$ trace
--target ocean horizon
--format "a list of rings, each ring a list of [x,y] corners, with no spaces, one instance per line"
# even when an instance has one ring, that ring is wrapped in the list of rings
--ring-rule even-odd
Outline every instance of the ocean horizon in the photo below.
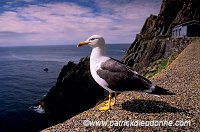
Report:
[[[43,46],[16,46],[0,47],[0,101],[1,105],[0,110],[0,132],[21,131],[31,131],[35,132],[45,128],[51,123],[50,118],[43,114],[41,110],[37,106],[38,101],[40,100],[47,94],[51,87],[55,85],[58,76],[63,66],[67,64],[70,61],[76,62],[77,64],[82,57],[90,56],[91,49],[87,46],[81,48],[77,48],[76,45],[47,45]],[[121,60],[124,55],[131,44],[107,44],[107,55],[116,59]],[[44,68],[50,69],[45,73]]]

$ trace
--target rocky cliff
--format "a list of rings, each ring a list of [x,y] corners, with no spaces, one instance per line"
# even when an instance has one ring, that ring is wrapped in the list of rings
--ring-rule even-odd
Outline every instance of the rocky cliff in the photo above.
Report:
[[[76,64],[72,62],[68,62],[68,64],[63,67],[57,79],[55,86],[53,86],[45,97],[40,101],[40,105],[45,109],[45,113],[52,116],[57,117],[65,117],[65,119],[75,115],[90,108],[95,106],[98,102],[100,100],[104,98],[104,91],[93,79],[90,73],[89,68],[89,58],[82,58],[78,64]]]
[[[144,25],[139,34],[136,35],[136,39],[135,40],[130,47],[127,52],[123,59],[124,63],[130,66],[136,70],[140,72],[152,62],[153,62],[165,56],[166,50],[166,46],[173,47],[173,43],[168,43],[169,38],[171,35],[172,28],[177,25],[186,22],[194,20],[199,21],[200,21],[200,1],[198,0],[163,0],[161,7],[160,12],[158,16],[152,15],[150,15],[149,19],[148,17]]]
[[[200,21],[200,0],[164,0],[162,4],[160,12],[158,16],[152,15],[147,19],[140,33],[136,37],[135,41],[131,45],[123,59],[126,64],[134,68],[134,70],[141,71],[151,63],[165,56],[167,51],[173,52],[173,50],[168,50],[172,47],[177,46],[168,42],[168,37],[170,37],[172,28],[176,25],[185,22],[192,20],[196,20]],[[67,115],[66,119],[88,109],[95,106],[100,99],[101,101],[104,97],[104,90],[95,82],[91,76],[89,69],[89,58],[82,58],[78,64],[74,64],[73,62],[69,62],[66,66],[64,66],[58,78],[55,86],[53,86],[46,96],[40,101],[40,105],[45,109],[45,114],[58,115],[62,116]]]
[[[199,88],[200,80],[199,68],[200,62],[200,41],[187,46],[170,65],[159,73],[154,76],[151,80],[152,81],[160,86],[168,89],[177,95],[163,95],[159,97],[153,95],[140,92],[125,92],[118,95],[116,104],[112,108],[112,110],[106,111],[100,111],[96,109],[99,107],[92,108],[73,117],[66,121],[56,125],[41,131],[43,132],[64,132],[68,131],[89,132],[104,132],[102,131],[111,132],[116,132],[120,131],[127,132],[127,131],[156,132],[163,131],[161,132],[174,131],[189,131],[196,132],[200,130],[200,102],[199,104],[200,96],[200,86]],[[159,123],[161,121],[173,122],[171,126],[165,123],[163,125]],[[149,122],[156,121],[157,123],[145,123],[143,122]],[[144,123],[137,123],[141,121]],[[135,97],[140,96],[141,98]]]

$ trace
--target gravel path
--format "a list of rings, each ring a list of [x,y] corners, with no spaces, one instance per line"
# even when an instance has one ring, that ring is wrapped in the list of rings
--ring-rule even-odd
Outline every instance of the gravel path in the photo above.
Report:
[[[161,95],[160,97],[144,93],[138,92],[128,92],[122,93],[117,96],[117,100],[116,104],[112,108],[112,110],[106,111],[99,111],[97,107],[91,109],[69,119],[64,122],[48,128],[42,131],[44,132],[59,131],[59,132],[68,131],[134,131],[175,131],[182,130],[196,131],[200,131],[200,65],[200,43],[192,43],[180,54],[177,59],[172,62],[167,68],[154,76],[151,80],[156,84],[167,89],[176,94],[177,95]],[[97,122],[102,126],[91,126],[93,122],[91,121],[101,121]],[[161,124],[165,121],[165,124]],[[82,125],[85,123],[86,126]]]

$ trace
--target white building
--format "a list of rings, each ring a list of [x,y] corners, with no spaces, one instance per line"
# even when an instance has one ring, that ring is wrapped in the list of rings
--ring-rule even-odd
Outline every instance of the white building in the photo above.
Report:
[[[190,37],[200,37],[200,22],[196,21],[191,21],[175,26],[172,30],[172,37],[175,38]]]

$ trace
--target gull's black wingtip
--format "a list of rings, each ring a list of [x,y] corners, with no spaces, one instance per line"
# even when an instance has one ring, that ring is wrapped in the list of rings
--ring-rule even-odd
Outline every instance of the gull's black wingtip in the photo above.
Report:
[[[171,92],[168,90],[158,86],[155,86],[155,90],[150,94],[161,95],[176,95],[176,94]]]

